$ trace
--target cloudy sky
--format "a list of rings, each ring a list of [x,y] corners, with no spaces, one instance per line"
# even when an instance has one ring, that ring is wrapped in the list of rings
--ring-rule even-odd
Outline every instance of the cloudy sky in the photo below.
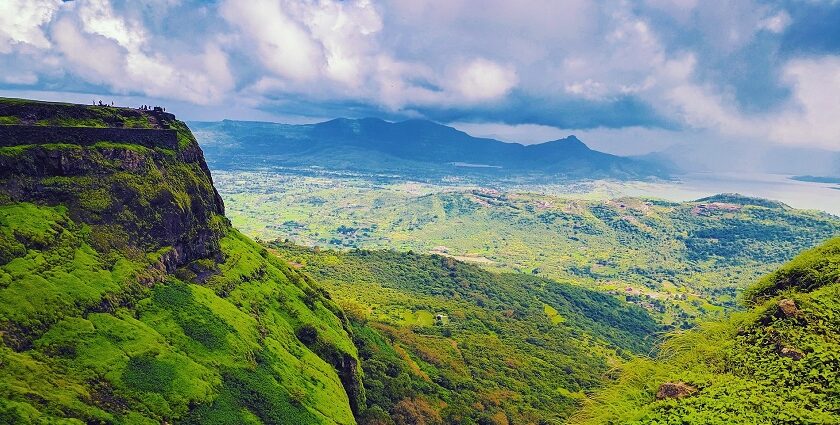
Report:
[[[202,2],[185,0],[103,1],[0,0],[0,95],[86,102],[97,99],[132,105],[143,103],[161,104],[189,120],[212,120],[224,118],[302,122],[338,117],[426,118],[454,125],[475,134],[529,143],[575,134],[596,147],[619,153],[641,153],[679,142],[701,143],[705,140],[791,145],[840,150],[840,0],[725,1],[721,0],[553,1],[444,0],[320,1],[263,0]]]

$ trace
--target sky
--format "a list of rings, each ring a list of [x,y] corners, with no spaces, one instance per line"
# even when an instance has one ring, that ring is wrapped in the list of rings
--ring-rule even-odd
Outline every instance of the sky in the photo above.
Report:
[[[475,135],[530,144],[575,134],[593,147],[620,154],[641,154],[679,143],[744,143],[840,150],[840,0],[642,0],[632,1],[534,0],[530,1],[492,0],[361,0],[357,1],[223,0],[208,2],[181,0],[105,1],[0,0],[0,95],[83,102],[101,99],[127,105],[160,104],[187,120],[247,119],[301,123],[340,117],[378,117],[390,120],[422,118],[450,124]]]

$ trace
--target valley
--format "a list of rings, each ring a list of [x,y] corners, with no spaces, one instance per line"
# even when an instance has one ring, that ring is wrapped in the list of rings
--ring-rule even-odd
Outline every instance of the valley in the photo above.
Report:
[[[419,182],[393,178],[350,175],[233,171],[215,171],[216,183],[227,204],[227,213],[237,228],[264,241],[287,240],[298,244],[343,250],[362,249],[392,249],[447,256],[491,270],[531,274],[599,290],[644,307],[666,325],[688,328],[698,318],[718,315],[737,305],[738,294],[747,284],[792,257],[796,253],[840,232],[840,219],[829,214],[793,209],[780,203],[739,196],[719,196],[693,202],[672,202],[649,198],[625,197],[613,199],[596,183],[579,182],[563,186],[567,193],[556,195],[536,194],[519,185],[505,192],[464,183]]]
[[[364,373],[363,382],[367,392],[368,414],[372,424],[374,412],[398,412],[407,405],[432,406],[415,419],[431,422],[468,423],[502,417],[513,423],[561,422],[570,416],[587,394],[600,386],[603,373],[631,358],[648,355],[655,346],[661,327],[643,309],[595,291],[520,273],[492,273],[448,257],[381,250],[344,252],[326,251],[282,243],[269,244],[269,252],[321,283],[350,318]]]

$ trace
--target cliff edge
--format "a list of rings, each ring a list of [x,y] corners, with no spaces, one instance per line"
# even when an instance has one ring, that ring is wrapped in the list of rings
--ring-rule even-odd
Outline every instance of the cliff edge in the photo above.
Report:
[[[358,359],[343,313],[315,283],[277,260],[258,245],[231,228],[199,146],[185,124],[164,111],[0,99],[0,423],[211,423],[354,424],[353,410],[365,398],[360,385]]]

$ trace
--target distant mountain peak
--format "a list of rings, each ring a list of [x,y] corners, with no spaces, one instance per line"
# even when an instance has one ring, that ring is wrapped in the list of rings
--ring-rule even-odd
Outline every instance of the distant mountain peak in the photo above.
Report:
[[[572,154],[601,153],[592,150],[583,142],[573,135],[571,135],[564,138],[538,144],[528,145],[527,148],[535,152],[561,152],[565,154]]]
[[[439,175],[492,173],[509,175],[560,176],[583,178],[645,178],[665,175],[661,169],[641,161],[608,154],[591,149],[574,135],[540,144],[526,145],[472,136],[458,129],[434,121],[419,119],[391,122],[376,118],[339,118],[316,124],[303,126],[283,125],[278,124],[265,129],[232,129],[226,136],[242,142],[235,145],[242,151],[225,153],[225,161],[230,162],[234,154],[269,156],[288,165],[304,165],[333,166],[348,169],[381,172],[386,171],[413,174]],[[481,166],[467,169],[454,164],[469,164]],[[215,152],[208,144],[208,152]]]

